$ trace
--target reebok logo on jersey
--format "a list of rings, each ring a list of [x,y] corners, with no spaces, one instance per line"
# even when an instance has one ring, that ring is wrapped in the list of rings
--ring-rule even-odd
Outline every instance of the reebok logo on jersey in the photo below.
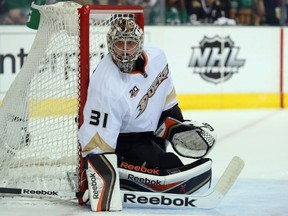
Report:
[[[145,95],[142,97],[137,107],[138,111],[138,114],[136,118],[138,118],[145,110],[147,106],[149,98],[151,98],[155,93],[158,88],[164,80],[168,78],[169,71],[168,66],[167,64],[161,73],[159,73],[159,74],[153,82],[152,84]]]
[[[139,89],[136,85],[129,91],[130,95],[130,98],[136,97],[139,91]]]

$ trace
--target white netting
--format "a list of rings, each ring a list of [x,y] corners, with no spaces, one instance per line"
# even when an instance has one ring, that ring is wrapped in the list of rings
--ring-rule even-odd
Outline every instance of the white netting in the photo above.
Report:
[[[35,190],[56,191],[60,192],[63,198],[68,198],[73,192],[77,191],[77,176],[79,165],[79,151],[77,135],[78,129],[77,123],[80,97],[79,86],[81,79],[79,61],[80,45],[78,4],[71,2],[64,2],[53,5],[36,6],[41,14],[40,24],[33,45],[23,66],[4,98],[0,110],[0,188],[23,188]],[[96,12],[91,9],[89,18],[90,32],[89,48],[90,74],[94,70],[101,58],[107,54],[106,33],[114,19],[121,15],[121,8],[119,14]]]
[[[75,120],[78,114],[79,91],[78,86],[79,79],[78,74],[79,33],[77,5],[66,2],[65,6],[61,4],[40,7],[39,11],[42,17],[40,26],[30,52],[21,70],[4,98],[0,113],[0,187],[27,188],[37,190],[56,190],[62,192],[71,191],[67,177],[67,173],[76,171],[78,164],[77,124]]]

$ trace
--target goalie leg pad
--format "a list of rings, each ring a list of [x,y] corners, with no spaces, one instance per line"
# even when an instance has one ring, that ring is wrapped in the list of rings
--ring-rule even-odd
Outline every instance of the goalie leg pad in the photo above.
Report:
[[[122,162],[118,168],[120,177],[121,189],[126,190],[134,191],[151,192],[172,193],[177,194],[197,194],[197,195],[205,193],[210,188],[212,175],[212,160],[208,158],[203,158],[191,163],[177,168],[169,169],[150,169],[132,164],[128,162]]]
[[[89,196],[90,200],[91,210],[94,211],[118,211],[122,210],[122,204],[121,199],[119,179],[119,175],[117,169],[117,155],[108,153],[106,154],[89,155],[86,157],[87,163],[87,168],[86,172],[88,183]]]

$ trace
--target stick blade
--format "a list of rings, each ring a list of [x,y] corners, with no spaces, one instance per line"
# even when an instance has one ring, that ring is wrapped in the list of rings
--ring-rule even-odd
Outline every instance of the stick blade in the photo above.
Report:
[[[215,191],[217,191],[224,196],[225,196],[235,182],[238,177],[243,169],[245,164],[243,160],[239,157],[238,156],[234,156],[227,167],[223,174],[215,186]]]
[[[221,202],[224,197],[230,189],[235,182],[242,170],[244,166],[244,162],[240,157],[236,156],[234,156],[216,184],[214,188],[212,193],[211,193],[207,196],[201,198],[195,201],[195,205],[197,208],[206,209],[212,209],[217,207]]]

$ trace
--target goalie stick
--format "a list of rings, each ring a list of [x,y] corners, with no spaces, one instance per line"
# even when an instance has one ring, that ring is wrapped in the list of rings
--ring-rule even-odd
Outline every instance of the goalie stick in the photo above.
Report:
[[[121,191],[123,207],[134,208],[182,208],[190,208],[211,209],[217,207],[227,193],[230,189],[238,177],[242,170],[244,166],[244,161],[240,158],[238,156],[234,156],[230,162],[226,169],[213,189],[208,194],[196,196],[197,195],[162,193],[145,192],[125,191]],[[61,192],[56,191],[34,190],[25,189],[17,188],[6,188],[0,187],[0,194],[7,195],[16,195],[24,197],[42,198],[57,199],[61,199]],[[66,198],[68,195],[72,199],[76,198],[76,193],[71,192],[71,194],[65,193]]]

